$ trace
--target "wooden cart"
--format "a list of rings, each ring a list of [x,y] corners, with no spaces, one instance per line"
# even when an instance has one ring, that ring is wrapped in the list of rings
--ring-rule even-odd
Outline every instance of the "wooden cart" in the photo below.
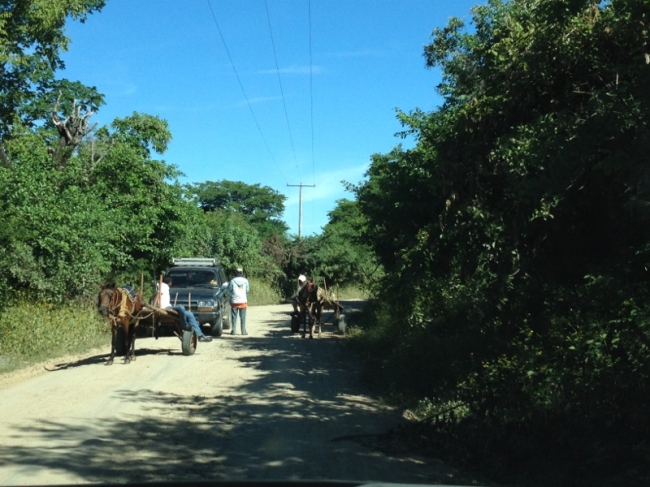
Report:
[[[190,327],[184,328],[177,311],[172,309],[164,309],[148,304],[144,304],[145,311],[151,314],[141,321],[145,322],[150,322],[153,328],[153,336],[157,339],[160,334],[160,331],[163,327],[171,330],[173,334],[181,340],[181,344],[182,354],[188,356],[194,354],[197,348],[198,338],[195,332]]]
[[[343,306],[341,306],[335,297],[328,296],[328,298],[323,305],[321,317],[321,324],[328,324],[329,320],[333,317],[332,324],[335,328],[335,332],[337,331],[341,334],[345,334],[346,330],[346,319]],[[305,325],[309,328],[314,320],[313,316],[305,310],[302,310],[297,313],[291,312],[291,329],[292,333],[298,333],[302,326]],[[327,309],[332,312],[326,319],[322,316]],[[318,335],[320,335],[320,326],[318,330]]]

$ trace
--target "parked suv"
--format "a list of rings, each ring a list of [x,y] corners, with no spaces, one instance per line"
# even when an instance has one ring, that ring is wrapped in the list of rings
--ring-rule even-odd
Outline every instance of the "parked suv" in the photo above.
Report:
[[[192,312],[202,327],[209,326],[213,336],[221,336],[224,329],[230,329],[230,308],[227,293],[228,282],[224,269],[215,259],[207,258],[174,258],[172,266],[164,274],[172,278],[172,284],[170,290],[170,298],[172,305],[183,305],[187,310]]]

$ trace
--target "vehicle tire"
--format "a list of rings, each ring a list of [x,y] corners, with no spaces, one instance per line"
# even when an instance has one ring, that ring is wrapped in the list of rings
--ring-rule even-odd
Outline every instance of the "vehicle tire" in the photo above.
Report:
[[[344,314],[340,314],[337,321],[338,330],[343,336],[346,332],[346,319]]]
[[[195,354],[196,349],[198,340],[197,336],[193,330],[183,330],[182,339],[182,351],[183,355],[187,356]]]
[[[223,317],[222,315],[217,318],[216,323],[212,326],[211,331],[212,336],[219,337],[222,335],[223,331]]]
[[[299,331],[300,327],[300,318],[298,314],[293,314],[291,318],[291,329],[292,333],[296,333]]]
[[[116,356],[125,356],[126,352],[126,337],[125,332],[123,328],[120,327],[117,329],[115,349],[116,351]]]
[[[222,313],[222,329],[227,330],[231,329],[231,309],[229,304],[223,308]]]

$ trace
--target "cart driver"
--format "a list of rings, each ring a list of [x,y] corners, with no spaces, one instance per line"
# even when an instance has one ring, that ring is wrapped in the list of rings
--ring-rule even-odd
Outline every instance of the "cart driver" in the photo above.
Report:
[[[185,328],[190,327],[194,330],[200,342],[212,342],[212,337],[204,335],[199,324],[193,314],[185,309],[183,305],[172,306],[170,299],[170,287],[172,284],[172,278],[169,276],[165,276],[160,286],[159,293],[159,304],[161,308],[172,309],[178,312],[181,322]]]
[[[294,314],[297,314],[299,311],[299,305],[300,305],[298,297],[300,291],[306,284],[306,278],[303,274],[298,277],[298,285],[296,293],[291,297],[291,302],[294,310]]]

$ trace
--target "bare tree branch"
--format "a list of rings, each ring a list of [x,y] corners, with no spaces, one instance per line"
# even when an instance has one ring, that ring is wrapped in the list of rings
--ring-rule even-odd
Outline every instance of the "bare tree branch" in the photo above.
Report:
[[[95,112],[89,111],[82,116],[81,111],[81,107],[76,106],[76,101],[73,100],[73,104],[71,114],[67,116],[62,123],[58,115],[58,111],[61,95],[60,91],[56,102],[52,110],[52,121],[60,134],[59,143],[59,147],[53,151],[53,160],[58,162],[60,167],[64,167],[72,152],[81,142],[84,137],[94,130],[97,125],[97,122],[88,128],[88,123],[90,118]]]

